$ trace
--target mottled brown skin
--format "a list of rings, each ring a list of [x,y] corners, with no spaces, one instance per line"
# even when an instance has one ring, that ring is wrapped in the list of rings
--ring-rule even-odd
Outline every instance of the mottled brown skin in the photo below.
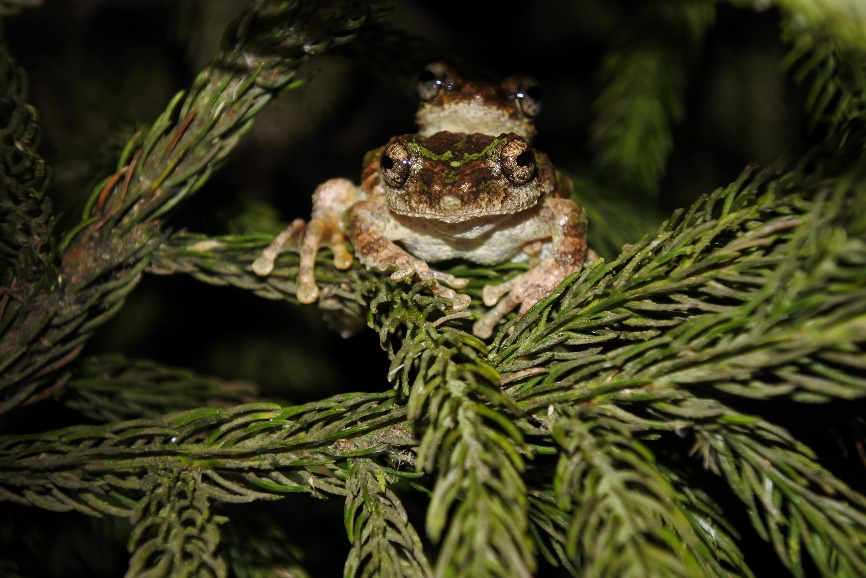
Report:
[[[546,155],[529,147],[535,129],[524,109],[536,112],[540,102],[527,96],[517,96],[519,87],[533,86],[530,80],[513,76],[497,86],[472,83],[456,77],[452,69],[435,64],[434,81],[420,79],[419,92],[425,101],[418,113],[419,134],[395,136],[383,147],[370,152],[366,157],[360,187],[345,179],[332,179],[319,186],[313,196],[313,215],[303,234],[297,296],[300,302],[311,303],[320,296],[312,273],[316,254],[322,245],[333,249],[336,268],[349,268],[353,257],[345,249],[346,238],[352,242],[357,257],[367,268],[394,269],[391,278],[397,280],[411,278],[433,281],[432,292],[449,300],[456,311],[467,308],[471,298],[454,290],[464,287],[468,281],[431,269],[427,263],[459,258],[486,265],[531,257],[537,262],[530,270],[504,283],[484,287],[481,298],[490,309],[473,326],[474,334],[487,339],[503,316],[519,306],[520,315],[549,293],[567,276],[580,269],[586,255],[586,219],[583,209],[565,196],[560,178]],[[268,275],[279,247],[271,246],[252,266],[257,274]]]
[[[441,132],[425,138],[414,135],[404,135],[392,138],[379,155],[374,157],[365,172],[372,171],[377,177],[369,191],[385,194],[390,210],[400,216],[453,223],[498,215],[510,215],[534,206],[542,196],[552,194],[557,185],[555,170],[546,155],[531,148],[525,139],[513,133],[492,137],[488,135]],[[409,173],[405,182],[399,186],[390,185],[380,163],[389,160],[389,152],[397,148],[410,156],[404,164]],[[515,182],[515,175],[509,175],[503,161],[513,163],[515,170],[522,169],[526,179],[525,183]],[[517,165],[521,153],[525,168]]]

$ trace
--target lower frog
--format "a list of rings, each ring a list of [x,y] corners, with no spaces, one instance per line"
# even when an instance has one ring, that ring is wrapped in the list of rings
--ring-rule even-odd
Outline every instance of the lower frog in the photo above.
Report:
[[[517,259],[521,254],[539,257],[531,269],[505,282],[484,287],[481,298],[490,309],[473,326],[474,335],[489,338],[498,322],[518,305],[520,315],[549,294],[566,277],[581,268],[587,252],[585,210],[566,197],[562,181],[546,155],[532,148],[524,137],[512,132],[496,136],[442,131],[429,136],[405,135],[394,137],[386,145],[367,154],[360,187],[346,179],[332,179],[319,186],[313,196],[313,216],[303,232],[297,296],[300,302],[313,303],[319,296],[313,269],[318,248],[325,246],[332,250],[336,268],[347,269],[353,260],[345,245],[346,238],[354,245],[355,256],[368,268],[393,269],[392,280],[412,278],[432,281],[432,292],[449,300],[456,311],[468,308],[470,297],[458,292],[468,281],[430,268],[428,263],[460,258],[487,266]],[[277,239],[253,265],[253,271],[262,276],[269,273],[283,240]]]

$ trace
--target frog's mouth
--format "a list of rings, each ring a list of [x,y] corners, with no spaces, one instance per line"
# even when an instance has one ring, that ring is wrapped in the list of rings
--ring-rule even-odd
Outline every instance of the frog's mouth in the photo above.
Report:
[[[447,220],[436,218],[419,218],[418,216],[397,214],[395,217],[404,227],[431,235],[439,239],[452,241],[456,240],[469,241],[481,238],[487,235],[492,231],[502,227],[503,223],[514,218],[520,219],[520,211],[517,217],[513,214],[477,215],[470,219],[456,220]]]
[[[390,198],[388,204],[391,211],[401,217],[421,219],[446,223],[460,223],[482,219],[500,219],[522,212],[535,206],[539,202],[539,197],[534,196],[507,196],[503,202],[492,202],[484,206],[467,206],[458,196],[445,194],[438,198],[438,203],[433,203],[431,199],[422,204],[417,202],[410,205],[398,197]]]
[[[461,214],[446,214],[427,212],[405,212],[392,209],[393,212],[401,217],[416,219],[421,219],[425,221],[452,224],[457,224],[490,219],[498,221],[530,209],[532,205],[518,208],[507,211],[499,211],[493,212],[487,211],[469,212]]]

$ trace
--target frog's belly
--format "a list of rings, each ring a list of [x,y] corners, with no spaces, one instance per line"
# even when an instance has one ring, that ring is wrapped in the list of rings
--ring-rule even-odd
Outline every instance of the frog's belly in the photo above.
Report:
[[[433,262],[458,258],[481,264],[495,264],[510,260],[519,254],[522,248],[531,241],[549,239],[551,226],[537,217],[534,210],[515,215],[475,220],[462,223],[447,223],[429,220],[415,219],[397,220],[386,234],[388,238],[400,244],[411,254],[427,262]]]

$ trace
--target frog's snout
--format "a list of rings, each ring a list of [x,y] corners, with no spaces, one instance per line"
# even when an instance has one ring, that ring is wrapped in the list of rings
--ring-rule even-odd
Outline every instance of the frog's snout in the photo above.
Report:
[[[443,195],[440,200],[440,208],[447,211],[453,211],[459,209],[462,205],[461,199],[453,195]]]

